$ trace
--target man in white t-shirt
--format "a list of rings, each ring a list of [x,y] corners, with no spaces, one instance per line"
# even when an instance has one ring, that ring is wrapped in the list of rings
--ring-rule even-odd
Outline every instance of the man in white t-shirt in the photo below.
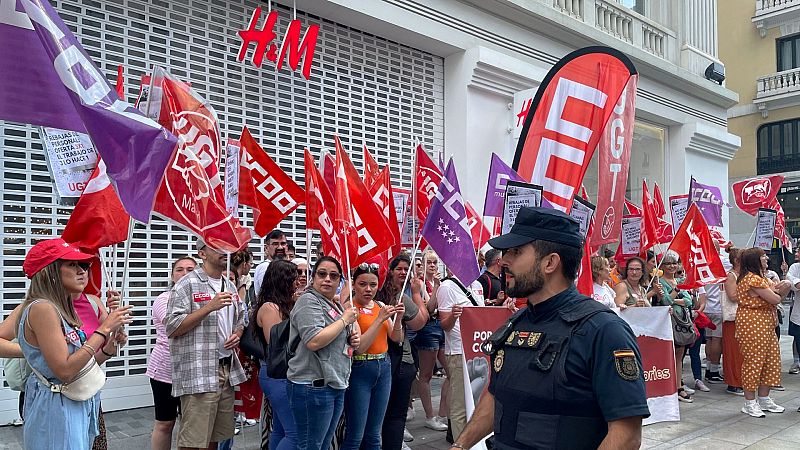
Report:
[[[261,285],[263,281],[266,270],[272,260],[277,259],[287,259],[288,242],[284,233],[278,229],[273,229],[265,238],[264,250],[266,258],[263,262],[256,267],[254,278],[254,290],[257,297],[260,292]]]
[[[452,275],[448,269],[447,273],[448,277],[443,280],[436,293],[440,322],[445,334],[445,356],[450,379],[449,415],[453,439],[457,440],[466,425],[467,420],[466,413],[462,339],[461,339],[459,318],[465,306],[484,306],[481,284],[475,281],[468,290],[456,279]],[[468,291],[472,299],[467,296]]]
[[[705,381],[712,384],[725,382],[720,374],[720,360],[722,352],[722,304],[721,300],[722,292],[722,284],[713,284],[705,286],[706,296],[706,303],[704,312],[708,317],[716,326],[716,330],[706,329],[706,355],[708,359],[705,375]],[[715,247],[720,254],[721,260],[726,271],[730,270],[731,266],[726,252],[719,252],[719,244],[715,241]]]

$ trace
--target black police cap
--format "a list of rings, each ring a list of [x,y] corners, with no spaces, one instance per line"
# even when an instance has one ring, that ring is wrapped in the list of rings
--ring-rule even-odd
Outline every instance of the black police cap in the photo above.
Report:
[[[491,239],[487,242],[493,247],[502,250],[518,247],[536,240],[548,241],[579,248],[583,245],[583,238],[579,228],[579,222],[570,216],[558,210],[539,207],[524,207],[519,210],[516,220],[509,233]]]

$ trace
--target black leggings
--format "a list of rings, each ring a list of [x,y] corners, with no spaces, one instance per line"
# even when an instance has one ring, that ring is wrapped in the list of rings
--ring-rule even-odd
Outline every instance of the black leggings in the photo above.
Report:
[[[403,442],[403,437],[406,421],[406,417],[411,391],[412,383],[416,376],[417,368],[412,364],[399,362],[399,365],[393,373],[390,395],[382,428],[382,450],[400,450]]]

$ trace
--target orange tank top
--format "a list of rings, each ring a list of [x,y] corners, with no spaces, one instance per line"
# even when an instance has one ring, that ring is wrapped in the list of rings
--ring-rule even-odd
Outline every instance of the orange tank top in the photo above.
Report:
[[[388,320],[381,323],[381,330],[379,330],[373,342],[367,350],[366,354],[380,354],[388,352],[388,336],[390,324]],[[358,321],[362,335],[367,331],[374,321],[378,319],[379,312],[381,308],[376,301],[372,308],[362,307],[358,307]]]

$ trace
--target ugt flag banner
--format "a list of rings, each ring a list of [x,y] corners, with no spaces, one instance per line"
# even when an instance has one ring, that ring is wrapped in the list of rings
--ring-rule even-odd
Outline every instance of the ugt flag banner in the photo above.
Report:
[[[608,130],[609,120],[631,79],[638,74],[632,63],[624,54],[611,48],[598,46],[580,49],[565,56],[550,70],[540,86],[527,115],[517,148],[513,165],[518,174],[532,183],[543,186],[543,197],[557,209],[569,212],[574,197],[582,182],[593,153],[605,133],[610,132],[620,133],[618,122],[610,124],[612,128]],[[598,209],[601,218],[605,211]],[[624,192],[624,184],[619,188]]]
[[[155,122],[145,117],[131,105],[120,98],[48,1],[40,0],[4,1],[0,5],[0,40],[3,44],[3,55],[0,67],[0,119],[87,133],[107,166],[107,175],[127,212],[137,221],[148,222],[156,193],[177,142],[176,138]]]

